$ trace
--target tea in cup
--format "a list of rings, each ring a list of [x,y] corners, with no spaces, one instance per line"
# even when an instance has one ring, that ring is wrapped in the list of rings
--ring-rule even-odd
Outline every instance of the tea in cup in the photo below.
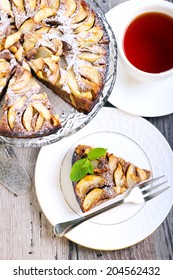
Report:
[[[117,39],[119,54],[120,58],[128,72],[131,75],[135,78],[142,81],[153,81],[167,78],[171,76],[173,77],[173,4],[162,0],[146,1],[140,4],[136,5],[136,9],[133,9],[124,20],[122,25],[119,29],[119,33]]]

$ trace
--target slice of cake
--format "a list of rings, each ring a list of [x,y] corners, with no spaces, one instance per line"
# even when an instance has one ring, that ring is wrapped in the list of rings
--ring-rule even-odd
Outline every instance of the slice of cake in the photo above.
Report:
[[[40,86],[36,80],[32,75],[29,67],[27,63],[23,61],[22,66],[17,66],[15,73],[11,79],[9,83],[5,97],[5,101],[3,107],[4,113],[1,119],[0,125],[0,129],[3,135],[10,134],[15,137],[35,137],[55,132],[61,127],[60,121],[58,116],[53,110],[52,106],[49,101],[46,93],[42,90]]]
[[[151,176],[151,171],[138,167],[132,163],[128,162],[121,158],[109,153],[105,149],[99,148],[93,148],[89,146],[83,145],[77,146],[73,155],[72,163],[71,178],[73,185],[75,194],[82,211],[86,212],[96,206],[123,193],[128,189],[133,187],[137,184],[149,179]]]

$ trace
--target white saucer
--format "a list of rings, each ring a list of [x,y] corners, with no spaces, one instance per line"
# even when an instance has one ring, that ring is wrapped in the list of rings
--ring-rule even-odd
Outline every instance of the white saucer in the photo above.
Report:
[[[170,78],[164,81],[149,83],[140,82],[129,76],[120,61],[118,59],[117,72],[117,77],[115,85],[111,94],[109,98],[109,102],[116,107],[126,112],[140,116],[147,117],[154,117],[167,115],[173,113],[173,77]],[[140,6],[146,1],[138,0],[132,0],[123,3],[115,7],[109,11],[106,15],[108,21],[114,32],[115,36],[118,34],[118,29],[126,15],[128,13],[136,6]]]
[[[171,188],[161,195],[150,201],[144,205],[122,205],[89,220],[75,228],[66,234],[66,237],[74,242],[86,247],[103,250],[112,250],[124,248],[132,245],[144,239],[157,229],[166,217],[172,207],[173,201],[173,174],[172,170],[173,162],[173,154],[169,145],[163,136],[156,128],[143,118],[122,112],[114,108],[102,108],[93,120],[85,127],[73,135],[55,143],[44,147],[40,151],[36,165],[35,178],[36,191],[39,203],[44,213],[53,227],[57,223],[67,221],[83,215],[76,202],[72,184],[69,178],[69,171],[71,167],[71,159],[74,148],[78,143],[105,147],[114,153],[142,167],[151,169],[154,177],[165,174],[165,180],[168,180],[167,186],[170,184]]]

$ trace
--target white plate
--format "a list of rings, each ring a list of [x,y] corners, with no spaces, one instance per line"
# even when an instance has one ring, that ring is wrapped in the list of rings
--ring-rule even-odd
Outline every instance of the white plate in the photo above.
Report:
[[[37,196],[41,207],[47,218],[52,225],[75,218],[82,214],[76,202],[69,177],[70,163],[73,149],[78,143],[106,147],[112,152],[144,168],[151,168],[154,177],[165,174],[169,185],[173,186],[173,175],[172,171],[173,161],[173,154],[169,145],[160,132],[145,119],[122,112],[114,108],[103,108],[91,122],[85,128],[73,135],[60,141],[42,148],[39,154],[36,166],[35,179]],[[67,238],[81,245],[95,249],[106,250],[114,250],[130,246],[142,240],[154,232],[166,217],[170,210],[173,203],[173,187],[171,187],[168,191],[144,205],[122,205],[90,220],[82,224],[66,234]]]
[[[113,90],[109,98],[109,102],[118,108],[122,110],[136,115],[148,117],[161,116],[173,113],[173,77],[170,78],[164,81],[150,82],[146,83],[138,81],[128,75],[121,62],[118,59],[117,72],[117,77],[115,85]],[[106,15],[108,21],[114,32],[116,37],[118,33],[119,27],[128,13],[133,10],[137,6],[142,6],[145,1],[140,0],[132,0],[123,3],[115,7],[109,11]],[[150,3],[155,0],[149,0]],[[172,2],[167,4],[172,5]]]

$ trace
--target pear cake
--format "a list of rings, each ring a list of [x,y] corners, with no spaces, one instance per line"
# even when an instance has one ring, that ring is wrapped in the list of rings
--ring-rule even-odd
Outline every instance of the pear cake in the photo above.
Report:
[[[149,179],[151,176],[151,171],[138,167],[134,164],[112,154],[105,151],[101,157],[91,159],[90,163],[93,167],[92,172],[88,172],[78,180],[73,179],[71,178],[74,189],[75,195],[82,211],[86,212],[98,205],[99,205],[110,199],[114,198],[118,195],[122,194],[128,189],[133,187],[137,184]],[[83,159],[87,159],[90,152],[94,150],[94,148],[89,146],[83,145],[78,145],[75,149],[72,159],[72,168],[71,172],[76,171],[74,172],[80,174],[89,165],[87,160],[87,164],[82,161],[82,167],[80,163],[81,170],[77,169],[73,170],[73,168],[77,162],[77,164],[79,169],[79,162]]]
[[[42,88],[41,84],[45,85],[66,102],[68,103],[78,111],[88,115],[98,101],[106,79],[109,51],[109,40],[107,32],[102,21],[88,3],[82,0],[0,0],[0,98],[2,110],[0,118],[0,134],[9,137],[34,137],[51,134],[61,128],[61,124],[58,112],[54,112],[55,108]]]

